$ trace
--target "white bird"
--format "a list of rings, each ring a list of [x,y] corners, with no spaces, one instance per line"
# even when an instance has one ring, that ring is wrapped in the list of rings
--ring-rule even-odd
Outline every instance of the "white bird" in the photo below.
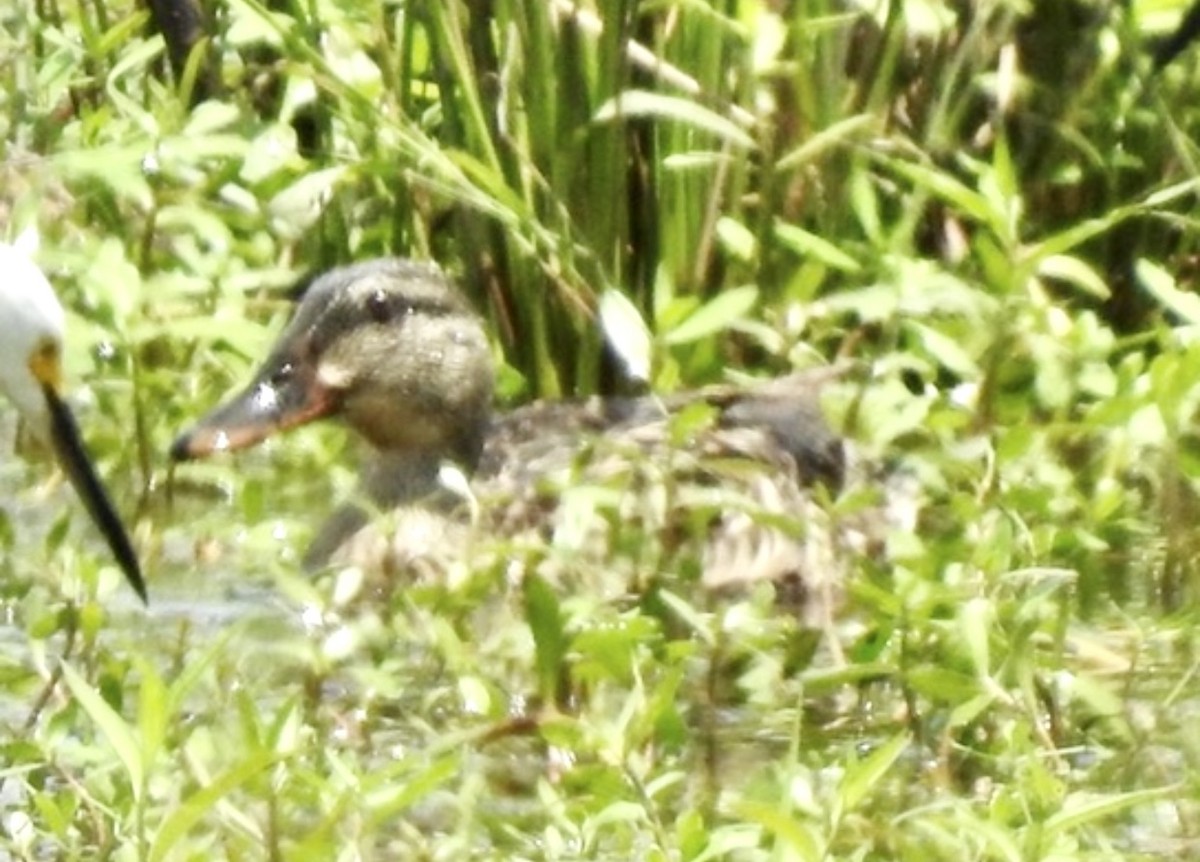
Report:
[[[65,320],[63,309],[46,277],[30,257],[36,234],[25,233],[14,245],[0,243],[0,391],[11,401],[38,438],[51,447],[63,469],[113,553],[124,574],[144,603],[148,596],[137,556],[120,520],[84,448],[73,416],[62,396],[62,360]]]

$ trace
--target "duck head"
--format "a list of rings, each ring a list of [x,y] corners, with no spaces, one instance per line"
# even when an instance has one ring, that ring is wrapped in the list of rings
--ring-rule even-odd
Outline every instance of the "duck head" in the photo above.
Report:
[[[306,290],[295,315],[247,389],[206,416],[174,442],[170,454],[177,461],[250,446],[273,434],[324,417],[339,417],[384,454],[449,458],[471,469],[477,464],[490,416],[494,377],[489,346],[480,319],[442,271],[435,264],[397,259],[380,259],[333,270],[317,278]]]

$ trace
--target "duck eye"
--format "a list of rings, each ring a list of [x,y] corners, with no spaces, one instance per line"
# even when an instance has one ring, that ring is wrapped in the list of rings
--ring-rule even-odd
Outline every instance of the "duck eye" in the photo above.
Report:
[[[373,319],[379,323],[387,322],[391,316],[391,311],[386,292],[381,289],[373,291],[367,301],[367,305],[368,311]]]
[[[285,362],[276,369],[270,378],[270,385],[273,387],[281,387],[287,384],[293,376],[294,370],[294,365],[290,362]]]

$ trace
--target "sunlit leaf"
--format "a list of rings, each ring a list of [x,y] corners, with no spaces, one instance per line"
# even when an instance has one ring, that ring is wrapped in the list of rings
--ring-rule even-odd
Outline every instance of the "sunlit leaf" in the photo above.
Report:
[[[652,354],[652,340],[650,331],[638,310],[622,292],[610,289],[601,294],[598,310],[600,324],[608,343],[617,357],[621,360],[627,378],[632,381],[645,382],[650,379]]]
[[[864,137],[879,124],[878,118],[866,113],[839,120],[808,138],[799,146],[782,157],[776,166],[777,170],[791,170],[807,164],[824,155],[826,151],[845,144],[849,140]]]
[[[707,302],[695,311],[680,324],[665,334],[664,339],[667,344],[676,345],[699,340],[727,328],[734,322],[748,313],[758,300],[758,289],[753,286],[743,286],[728,289]]]
[[[1107,299],[1110,294],[1109,288],[1097,271],[1081,258],[1067,255],[1050,255],[1040,260],[1038,267],[1038,274],[1043,277],[1056,279],[1068,283],[1087,294],[1100,299]]]
[[[211,778],[199,789],[184,799],[183,803],[170,812],[156,832],[150,851],[149,859],[154,862],[166,859],[176,845],[230,793],[260,773],[274,762],[275,758],[271,752],[260,751],[249,756],[224,772]]]
[[[1048,818],[1043,826],[1049,836],[1091,826],[1098,820],[1122,813],[1132,808],[1159,800],[1177,797],[1181,790],[1178,785],[1107,794],[1090,794],[1081,792],[1069,795],[1063,804],[1062,810]]]
[[[853,273],[862,270],[857,260],[837,247],[834,243],[796,226],[778,222],[774,228],[775,234],[783,244],[805,258],[812,258],[820,261],[832,268],[844,272]]]
[[[101,731],[123,766],[135,797],[140,798],[145,788],[146,765],[143,759],[141,747],[130,725],[124,721],[87,681],[77,673],[71,665],[64,662],[62,666],[64,680],[74,697]]]
[[[680,123],[710,134],[732,145],[748,149],[755,148],[755,141],[735,123],[695,101],[680,97],[642,90],[627,90],[601,105],[595,113],[594,120],[600,123],[610,122],[625,117],[648,117]]]
[[[433,759],[427,763],[403,763],[403,776],[393,776],[391,780],[374,782],[368,789],[365,800],[368,812],[375,821],[384,823],[393,821],[395,817],[427,797],[438,788],[453,780],[461,770],[462,752],[457,751]]]
[[[997,213],[985,197],[948,172],[929,166],[876,155],[889,169],[907,179],[918,187],[942,200],[964,214],[986,224],[1005,219],[1003,213]]]
[[[346,172],[346,167],[337,166],[309,173],[273,197],[266,206],[277,226],[290,235],[297,236],[314,223],[332,199],[336,187]]]
[[[160,674],[150,663],[139,662],[140,683],[138,705],[138,729],[140,737],[140,750],[146,761],[153,763],[166,740],[167,730],[171,717],[171,706],[168,696],[168,691]]]
[[[954,822],[961,834],[975,838],[985,847],[991,850],[990,856],[1006,862],[1023,862],[1026,858],[1018,842],[1019,835],[1005,826],[985,820],[963,803],[953,806],[957,816]]]
[[[742,819],[761,825],[773,839],[775,843],[783,845],[790,852],[786,858],[796,858],[810,862],[818,862],[826,857],[823,842],[819,839],[818,830],[811,825],[804,822],[781,805],[771,805],[749,801],[744,801],[736,806],[737,815]]]
[[[1168,311],[1188,324],[1200,324],[1200,297],[1193,293],[1179,290],[1174,279],[1165,269],[1146,259],[1140,259],[1134,264],[1135,273],[1140,284]]]

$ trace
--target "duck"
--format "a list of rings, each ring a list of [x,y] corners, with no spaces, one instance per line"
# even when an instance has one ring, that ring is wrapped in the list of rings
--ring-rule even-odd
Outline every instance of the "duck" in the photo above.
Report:
[[[703,532],[700,581],[715,590],[736,582],[790,582],[802,598],[812,596],[814,580],[828,587],[840,533],[814,526],[829,519],[825,503],[844,486],[847,467],[845,442],[826,423],[817,396],[829,376],[799,371],[752,386],[718,385],[662,398],[651,395],[538,401],[503,413],[494,408],[496,373],[483,319],[437,263],[387,257],[335,268],[312,280],[268,356],[243,391],[208,412],[176,438],[169,453],[175,463],[243,449],[286,430],[327,418],[340,419],[370,447],[359,499],[342,505],[323,523],[302,559],[305,570],[369,561],[376,569],[438,568],[431,560],[466,548],[464,529],[530,540],[523,547],[567,544],[596,558],[610,546],[623,518],[652,526],[664,547],[695,531]]]
[[[148,592],[137,553],[85,447],[74,416],[63,395],[64,309],[46,276],[33,260],[34,234],[26,232],[13,243],[0,243],[0,391],[13,405],[32,435],[51,450],[108,546],[130,586],[144,604],[148,604]]]

